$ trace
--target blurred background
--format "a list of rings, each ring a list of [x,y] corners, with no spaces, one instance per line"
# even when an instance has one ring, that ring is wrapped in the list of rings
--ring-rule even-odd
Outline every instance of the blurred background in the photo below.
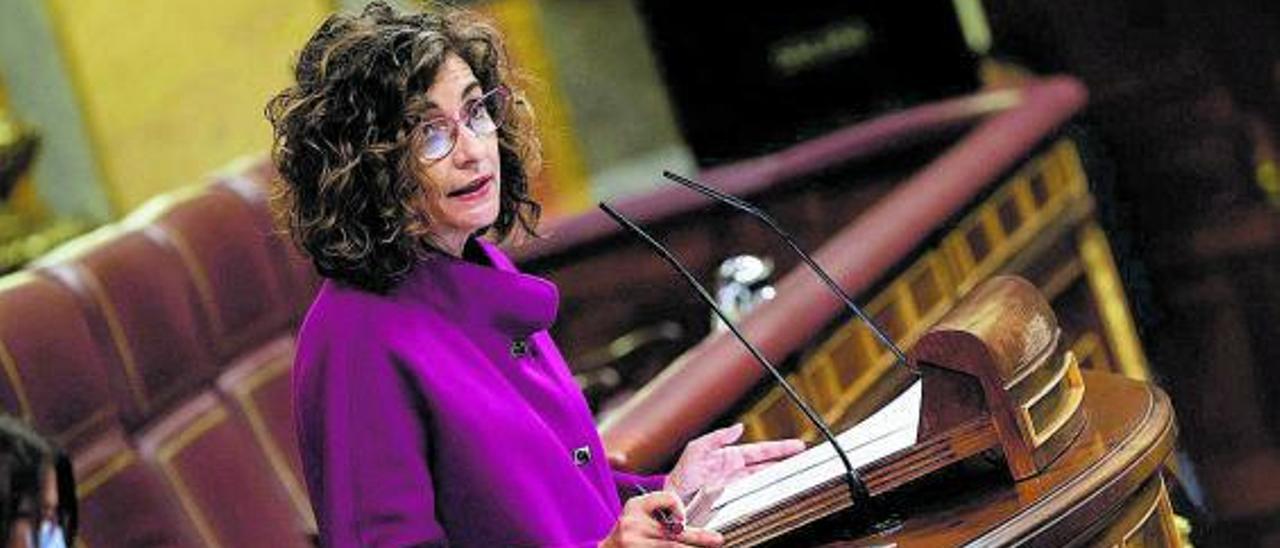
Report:
[[[787,150],[833,132],[959,97],[1021,88],[1050,75],[1071,75],[1087,88],[1088,104],[1050,137],[1068,139],[1083,163],[1092,209],[1110,255],[1106,273],[1083,272],[1100,319],[1081,322],[1103,324],[1119,370],[1155,381],[1170,394],[1178,415],[1177,503],[1191,519],[1192,538],[1209,545],[1280,541],[1280,374],[1280,251],[1280,4],[1270,0],[1131,0],[1127,2],[1022,0],[941,0],[895,7],[884,2],[698,3],[698,8],[662,0],[494,0],[464,3],[491,16],[504,33],[515,62],[535,80],[528,91],[537,111],[547,163],[536,185],[550,225],[570,234],[598,199],[641,201],[661,188],[660,170],[727,174],[723,168]],[[270,129],[262,114],[267,98],[287,85],[292,57],[328,12],[362,7],[362,0],[193,1],[189,0],[5,0],[0,15],[0,273],[16,271],[69,240],[116,221],[154,199],[258,162],[270,145]],[[573,325],[589,311],[569,296],[558,335],[598,411],[618,404],[713,327],[693,301],[626,309],[628,330]],[[841,167],[825,168],[801,185],[822,202],[833,185],[853,193],[848,211],[860,210],[954,143],[961,130],[950,130]],[[588,239],[555,251],[529,250],[521,262],[564,283],[606,275],[584,259],[604,254],[610,240]],[[733,278],[761,299],[756,276],[794,264],[757,252],[765,262],[722,264],[714,252],[699,263],[708,280]],[[797,201],[779,215],[801,225],[801,239],[814,248],[852,219]],[[654,348],[627,372],[606,364],[622,358],[616,344],[643,344]],[[670,287],[595,289],[585,280],[578,285],[599,302],[619,299],[619,290],[668,295]],[[718,246],[753,248],[754,232],[717,232]],[[869,300],[893,285],[881,280],[859,295]],[[1109,274],[1119,285],[1110,293],[1096,288]],[[677,238],[690,224],[680,220],[669,233]],[[890,274],[910,270],[905,258]],[[1115,342],[1126,331],[1136,342]],[[944,228],[964,225],[959,215]]]

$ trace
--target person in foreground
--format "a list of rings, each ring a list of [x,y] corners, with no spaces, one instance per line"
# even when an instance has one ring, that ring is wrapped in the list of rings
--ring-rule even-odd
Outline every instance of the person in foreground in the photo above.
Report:
[[[805,448],[797,439],[733,446],[743,431],[740,424],[692,440],[667,476],[637,476],[610,468],[586,403],[547,331],[557,314],[558,289],[547,280],[520,273],[493,242],[534,235],[539,210],[528,184],[540,158],[530,112],[516,84],[498,32],[473,14],[449,7],[407,14],[375,1],[358,14],[328,17],[299,53],[294,83],[271,100],[266,113],[274,128],[273,160],[279,172],[282,220],[320,274],[327,278],[300,328],[294,378],[294,404],[302,461],[323,544],[332,546],[475,545],[719,545],[718,533],[683,526],[683,501],[704,485],[719,485]]]
[[[66,548],[74,543],[78,520],[76,492],[71,463],[67,456],[29,428],[25,423],[9,415],[0,415],[0,536],[6,548]]]

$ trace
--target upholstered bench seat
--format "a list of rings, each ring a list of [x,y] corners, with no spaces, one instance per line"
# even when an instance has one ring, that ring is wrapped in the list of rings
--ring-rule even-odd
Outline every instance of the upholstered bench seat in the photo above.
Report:
[[[7,413],[19,416],[72,452],[78,480],[83,538],[88,546],[305,546],[313,543],[315,527],[300,471],[294,435],[289,389],[296,328],[319,283],[309,266],[273,228],[267,198],[270,164],[259,158],[203,184],[159,196],[119,221],[62,245],[24,270],[0,279],[0,404]]]

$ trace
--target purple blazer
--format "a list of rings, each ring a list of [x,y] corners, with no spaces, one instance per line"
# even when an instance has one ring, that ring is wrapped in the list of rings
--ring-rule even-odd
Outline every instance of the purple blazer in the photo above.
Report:
[[[621,498],[632,494],[638,483],[653,491],[662,487],[662,476],[635,476],[610,469],[586,402],[547,331],[556,316],[559,292],[550,281],[518,272],[507,257],[487,241],[473,240],[488,266],[440,255],[425,260],[389,295],[378,295],[329,281],[324,284],[301,327],[293,381],[294,409],[302,461],[322,540],[325,546],[400,546],[424,543],[486,546],[595,544],[607,535],[621,511]]]

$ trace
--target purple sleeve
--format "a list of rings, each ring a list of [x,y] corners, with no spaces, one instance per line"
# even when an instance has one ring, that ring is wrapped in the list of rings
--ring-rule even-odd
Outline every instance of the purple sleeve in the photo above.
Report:
[[[441,545],[447,543],[445,531],[436,518],[435,497],[428,459],[429,443],[425,427],[427,415],[415,377],[371,337],[353,337],[334,346],[332,354],[322,361],[326,374],[316,376],[311,395],[321,395],[315,407],[304,406],[298,420],[308,422],[314,441],[310,457],[320,464],[316,479],[320,485],[311,495],[320,521],[323,546],[374,546]]]
[[[651,492],[662,490],[666,479],[666,474],[654,475],[638,475],[613,469],[612,471],[620,499],[625,503],[626,500],[641,493],[641,490],[637,486],[643,487],[644,490]]]

